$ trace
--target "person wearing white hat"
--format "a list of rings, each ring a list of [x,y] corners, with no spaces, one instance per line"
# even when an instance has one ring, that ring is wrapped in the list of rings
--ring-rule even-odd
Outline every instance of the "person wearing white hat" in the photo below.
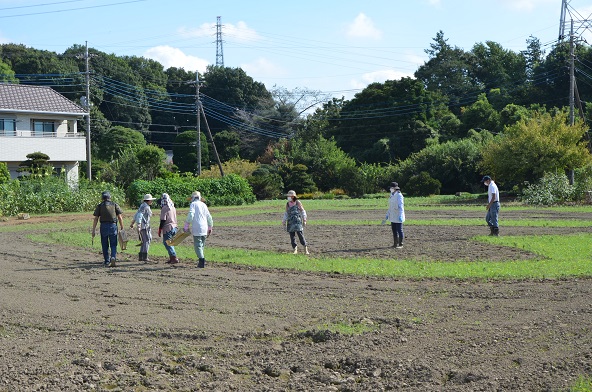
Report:
[[[139,253],[139,261],[149,262],[148,255],[150,244],[152,237],[150,225],[150,219],[152,215],[152,212],[150,207],[155,199],[151,194],[145,194],[143,198],[143,202],[138,209],[130,226],[132,229],[136,223],[141,242],[141,245]]]
[[[291,190],[286,195],[288,200],[282,223],[286,228],[289,233],[294,255],[298,253],[298,248],[295,237],[298,236],[300,243],[305,247],[305,254],[309,254],[307,243],[303,233],[304,226],[306,225],[307,219],[307,215],[302,204],[298,199],[295,191]]]
[[[204,250],[206,239],[212,232],[213,224],[213,220],[207,206],[203,201],[199,191],[194,191],[191,196],[191,203],[189,208],[189,212],[185,221],[184,228],[185,232],[189,231],[190,224],[194,242],[194,249],[198,259],[198,268],[204,268],[206,264]]]

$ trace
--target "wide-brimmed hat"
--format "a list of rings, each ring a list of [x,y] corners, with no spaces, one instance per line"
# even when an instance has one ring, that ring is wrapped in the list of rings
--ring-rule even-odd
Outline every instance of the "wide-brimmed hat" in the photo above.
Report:
[[[148,193],[149,194],[145,194],[143,198],[143,201],[153,200],[157,199],[152,196],[152,195]]]
[[[290,190],[286,195],[287,196],[293,197],[297,197],[297,195],[295,191],[294,190]]]
[[[188,200],[192,200],[196,198],[199,199],[201,199],[201,193],[198,191],[193,191],[191,195],[189,199],[188,197]]]

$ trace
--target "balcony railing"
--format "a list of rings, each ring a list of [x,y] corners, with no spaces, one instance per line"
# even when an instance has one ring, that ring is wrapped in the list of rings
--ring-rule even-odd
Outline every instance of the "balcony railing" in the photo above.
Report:
[[[38,133],[40,132],[35,133],[30,131],[15,131],[17,132],[9,131],[0,131],[0,137],[23,138],[81,138],[85,138],[86,135],[82,133],[74,133],[70,132],[66,133],[48,132]]]

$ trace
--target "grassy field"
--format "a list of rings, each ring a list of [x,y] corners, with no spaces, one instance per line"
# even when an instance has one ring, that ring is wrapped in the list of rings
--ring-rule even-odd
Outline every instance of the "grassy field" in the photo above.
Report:
[[[208,258],[216,262],[235,263],[264,268],[281,268],[329,273],[419,279],[451,278],[456,279],[554,279],[566,277],[592,277],[592,234],[582,233],[570,235],[475,237],[474,240],[505,246],[520,248],[534,253],[540,257],[530,260],[494,262],[487,260],[460,261],[455,263],[434,261],[352,258],[342,259],[317,255],[313,257],[261,251],[208,247]],[[62,223],[39,223],[32,229],[30,225],[16,225],[0,227],[1,231],[16,231],[25,230],[38,233],[28,236],[36,242],[56,243],[83,248],[91,247],[90,234],[91,221],[89,212],[89,220],[72,220],[65,230]],[[592,213],[592,206],[576,206],[537,208],[514,204],[504,205],[504,211],[526,211],[525,219],[503,220],[504,226],[587,227],[592,226],[592,221],[584,219],[558,219],[550,220],[533,218],[542,212]],[[458,202],[452,197],[406,198],[406,211],[428,211],[451,210],[483,212],[483,205]],[[343,200],[306,200],[307,211],[312,215],[316,211],[336,211],[352,209],[384,210],[385,199],[347,199]],[[261,214],[276,213],[283,206],[284,200],[258,202],[245,206],[212,208],[212,214],[218,218],[229,217],[253,217]],[[464,219],[434,218],[433,219],[408,221],[405,225],[445,225],[449,226],[482,225],[482,219],[468,218]],[[312,225],[340,225],[379,224],[378,221],[323,220],[311,222]],[[277,221],[266,220],[225,222],[219,220],[216,225],[253,226],[277,225]],[[176,248],[180,258],[193,259],[194,253],[191,242],[187,241]],[[164,246],[152,246],[151,255],[166,257]],[[134,241],[130,241],[130,245],[124,253],[135,255]],[[98,251],[101,243],[97,239],[92,247]],[[187,211],[179,210],[179,216],[183,216]],[[126,216],[131,216],[133,211],[126,211]]]

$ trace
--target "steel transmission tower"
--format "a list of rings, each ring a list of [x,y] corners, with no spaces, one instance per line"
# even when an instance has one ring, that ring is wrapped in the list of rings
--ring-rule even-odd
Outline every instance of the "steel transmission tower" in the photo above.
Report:
[[[222,36],[222,32],[221,17],[219,16],[217,17],[216,34],[216,66],[219,66],[224,67],[223,44]]]

